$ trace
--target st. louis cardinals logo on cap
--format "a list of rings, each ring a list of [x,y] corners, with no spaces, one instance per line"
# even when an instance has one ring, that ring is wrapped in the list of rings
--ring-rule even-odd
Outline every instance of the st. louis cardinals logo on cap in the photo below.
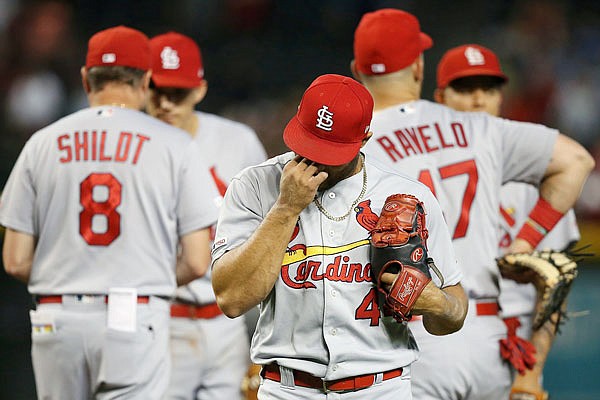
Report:
[[[485,63],[485,58],[483,54],[479,49],[472,47],[468,46],[465,50],[464,54],[468,61],[469,65],[484,65]]]
[[[177,51],[169,46],[165,46],[161,52],[160,55],[162,63],[162,69],[173,70],[179,69],[180,65],[180,59]]]
[[[317,120],[316,127],[322,129],[326,131],[331,131],[334,123],[333,118],[333,113],[328,110],[328,106],[324,105],[317,111],[317,116],[318,116]]]

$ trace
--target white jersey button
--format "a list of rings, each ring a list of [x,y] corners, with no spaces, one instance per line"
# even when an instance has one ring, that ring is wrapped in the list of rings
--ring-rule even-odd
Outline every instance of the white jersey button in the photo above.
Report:
[[[337,195],[333,192],[330,192],[328,195],[328,196],[330,199],[334,199],[336,196]]]
[[[328,233],[330,237],[333,237],[335,233],[333,230],[330,230]]]
[[[336,328],[332,328],[330,331],[330,334],[333,336],[337,335],[337,330]]]
[[[337,371],[338,367],[337,365],[334,365],[332,368],[333,371]]]
[[[337,296],[337,292],[336,290],[332,290],[331,293],[332,297],[336,297]]]

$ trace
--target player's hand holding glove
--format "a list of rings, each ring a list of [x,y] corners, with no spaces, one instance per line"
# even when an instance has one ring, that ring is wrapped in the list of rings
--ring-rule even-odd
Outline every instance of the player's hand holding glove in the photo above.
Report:
[[[428,264],[427,249],[426,242],[428,234],[425,224],[425,215],[423,204],[416,197],[406,194],[396,194],[389,196],[386,200],[375,228],[371,232],[371,251],[370,255],[371,267],[371,276],[379,291],[380,306],[391,313],[398,322],[410,320],[410,312],[417,299],[425,287],[431,280]],[[384,273],[398,274],[391,286],[386,285],[381,279]]]
[[[561,308],[569,292],[572,283],[577,274],[577,263],[565,253],[549,249],[534,251],[530,253],[517,253],[507,254],[497,259],[498,266],[503,277],[514,280],[520,283],[532,283],[536,286],[538,297],[533,323],[533,330],[538,330],[554,313],[561,312]]]

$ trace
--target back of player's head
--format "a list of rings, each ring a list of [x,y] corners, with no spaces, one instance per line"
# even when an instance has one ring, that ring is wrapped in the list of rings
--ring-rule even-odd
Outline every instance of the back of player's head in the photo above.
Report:
[[[203,63],[200,49],[194,40],[184,35],[174,32],[169,32],[153,37],[150,41],[150,45],[152,57],[152,67],[153,71],[152,80],[156,87],[190,88],[199,87],[204,77]]]
[[[109,67],[114,66],[128,67],[141,70],[146,71],[151,69],[150,47],[148,37],[143,33],[135,29],[120,25],[116,27],[109,28],[96,33],[89,39],[86,60],[86,68],[90,68],[100,66],[105,66]]]
[[[363,15],[355,31],[354,40],[354,55],[356,68],[361,74],[372,75],[386,74],[400,70],[409,66],[417,59],[422,52],[433,45],[432,39],[426,34],[422,32],[417,17],[407,12],[395,9],[381,9]]]
[[[493,78],[492,81],[499,85],[508,81],[507,77],[502,70],[498,59],[494,52],[487,48],[476,44],[467,44],[450,49],[444,54],[439,63],[437,69],[437,85],[439,89],[443,89],[455,83],[460,83],[461,78],[480,77],[486,77]]]
[[[373,111],[373,98],[364,86],[351,78],[334,74],[321,75],[314,80],[304,93],[296,114],[289,122],[285,128],[283,136],[285,144],[294,152],[314,162],[325,165],[342,165],[351,161],[359,152],[363,141],[368,134]]]

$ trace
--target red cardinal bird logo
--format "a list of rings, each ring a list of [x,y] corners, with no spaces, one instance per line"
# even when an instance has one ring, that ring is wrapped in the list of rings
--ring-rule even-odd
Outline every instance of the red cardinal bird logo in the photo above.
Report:
[[[370,198],[359,203],[355,208],[357,222],[364,228],[369,232],[374,229],[378,221],[379,216],[372,211],[370,207],[371,202]]]
[[[297,244],[295,245],[287,248],[287,252],[288,254],[292,254],[297,251],[302,250],[306,255],[306,245],[304,244]],[[299,221],[298,221],[295,226],[291,237],[289,243],[290,243],[296,238],[298,234],[300,229],[299,225]]]
[[[297,222],[294,228],[292,235],[290,239],[290,243],[291,242],[295,239],[299,232],[299,222]]]

